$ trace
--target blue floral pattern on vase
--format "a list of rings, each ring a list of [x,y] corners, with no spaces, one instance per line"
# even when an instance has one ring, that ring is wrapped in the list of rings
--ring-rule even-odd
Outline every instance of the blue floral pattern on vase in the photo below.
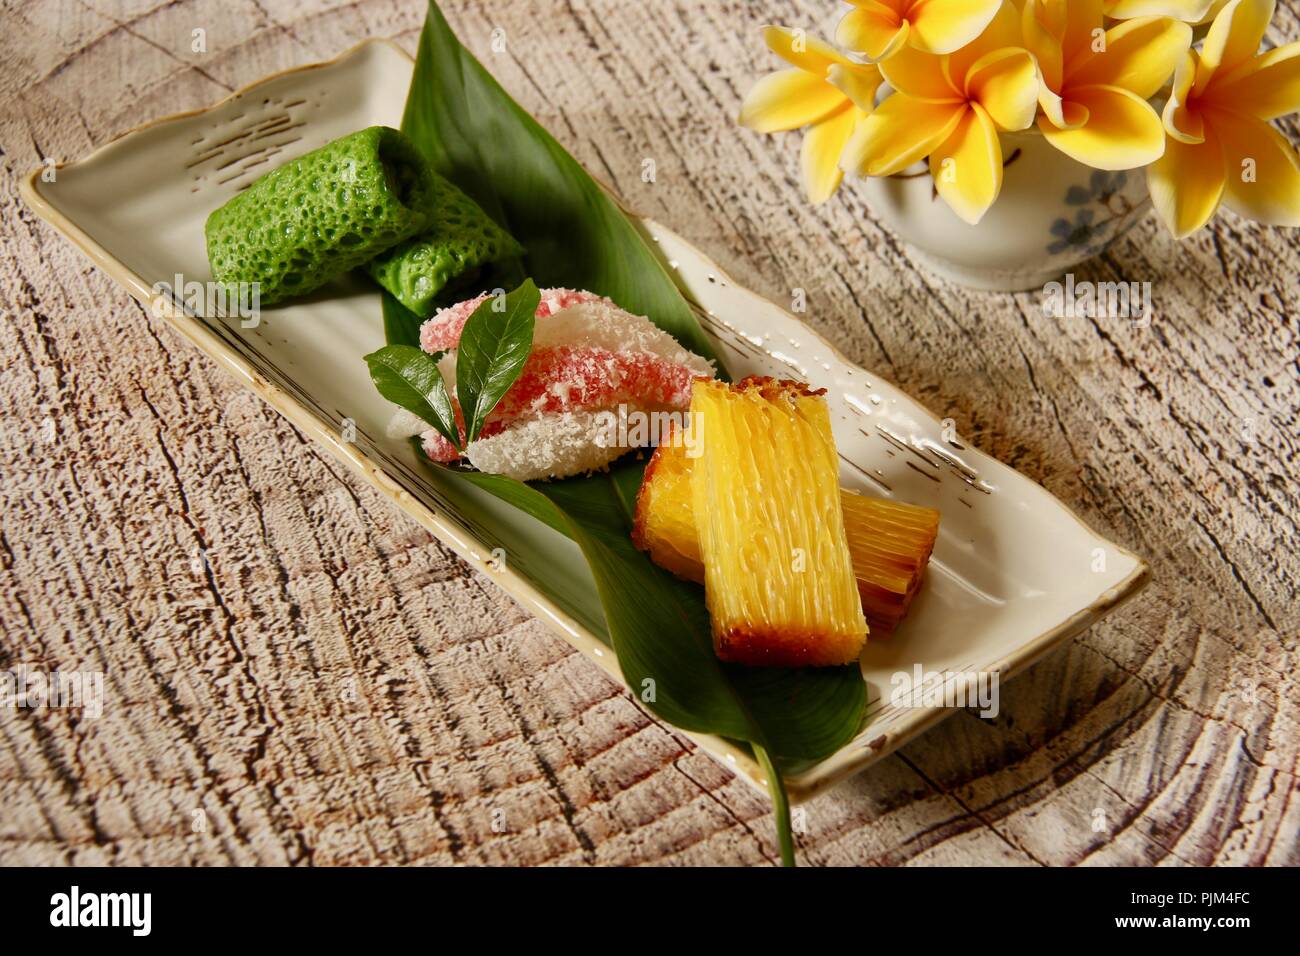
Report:
[[[1124,171],[1111,172],[1094,169],[1087,186],[1071,185],[1064,196],[1064,203],[1068,206],[1080,207],[1075,211],[1073,220],[1063,217],[1056,218],[1049,229],[1054,239],[1046,248],[1048,253],[1055,255],[1071,250],[1082,252],[1086,258],[1099,253],[1120,234],[1121,228],[1137,207],[1120,192],[1128,181],[1128,173]]]

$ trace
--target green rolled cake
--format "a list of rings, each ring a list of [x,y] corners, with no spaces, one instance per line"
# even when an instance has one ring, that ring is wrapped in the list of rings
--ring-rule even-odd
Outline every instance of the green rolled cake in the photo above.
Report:
[[[429,223],[435,203],[433,174],[417,149],[400,131],[377,125],[339,139],[269,172],[208,216],[205,228],[208,255],[214,278],[221,283],[257,282],[262,305],[310,292],[331,279],[362,264],[423,230]]]
[[[371,276],[408,309],[422,317],[428,317],[435,309],[435,301],[439,294],[464,291],[477,281],[486,266],[521,253],[522,247],[471,199],[452,183],[433,173],[432,219],[422,232],[373,258],[368,267]]]

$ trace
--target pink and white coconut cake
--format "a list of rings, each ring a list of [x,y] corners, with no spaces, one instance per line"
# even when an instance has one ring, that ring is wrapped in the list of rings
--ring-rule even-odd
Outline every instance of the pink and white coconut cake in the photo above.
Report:
[[[691,352],[644,317],[631,314],[604,297],[583,291],[556,288],[541,290],[532,348],[522,373],[490,415],[477,440],[467,446],[465,457],[479,470],[524,480],[563,477],[601,469],[630,449],[611,434],[611,416],[689,410],[692,380],[716,375],[711,362]],[[439,365],[449,390],[456,381],[455,352],[464,323],[487,296],[481,296],[438,311],[420,329],[420,347],[432,354],[448,351]],[[395,433],[419,434],[426,452],[434,461],[452,462],[461,456],[442,435],[410,416],[394,422]]]

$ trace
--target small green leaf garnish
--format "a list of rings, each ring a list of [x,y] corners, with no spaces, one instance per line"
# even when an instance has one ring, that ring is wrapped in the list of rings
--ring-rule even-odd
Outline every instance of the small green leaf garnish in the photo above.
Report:
[[[365,356],[372,380],[382,396],[389,401],[411,412],[430,424],[458,449],[462,448],[455,412],[437,363],[442,355],[429,355],[417,347],[408,345],[389,345]]]
[[[531,279],[526,279],[518,288],[504,296],[504,303],[499,296],[488,297],[465,322],[459,341],[457,355],[457,396],[466,421],[466,443],[471,443],[477,439],[488,416],[521,373],[532,346],[536,310],[540,301],[540,292]]]

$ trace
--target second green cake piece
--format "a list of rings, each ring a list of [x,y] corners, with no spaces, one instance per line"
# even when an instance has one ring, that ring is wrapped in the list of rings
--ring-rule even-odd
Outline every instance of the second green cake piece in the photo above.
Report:
[[[414,237],[400,243],[371,260],[368,269],[373,278],[411,311],[424,318],[433,314],[437,297],[444,292],[481,291],[468,288],[479,279],[485,267],[523,253],[520,244],[489,217],[474,201],[448,180],[434,173],[431,199],[432,215],[428,226]]]

